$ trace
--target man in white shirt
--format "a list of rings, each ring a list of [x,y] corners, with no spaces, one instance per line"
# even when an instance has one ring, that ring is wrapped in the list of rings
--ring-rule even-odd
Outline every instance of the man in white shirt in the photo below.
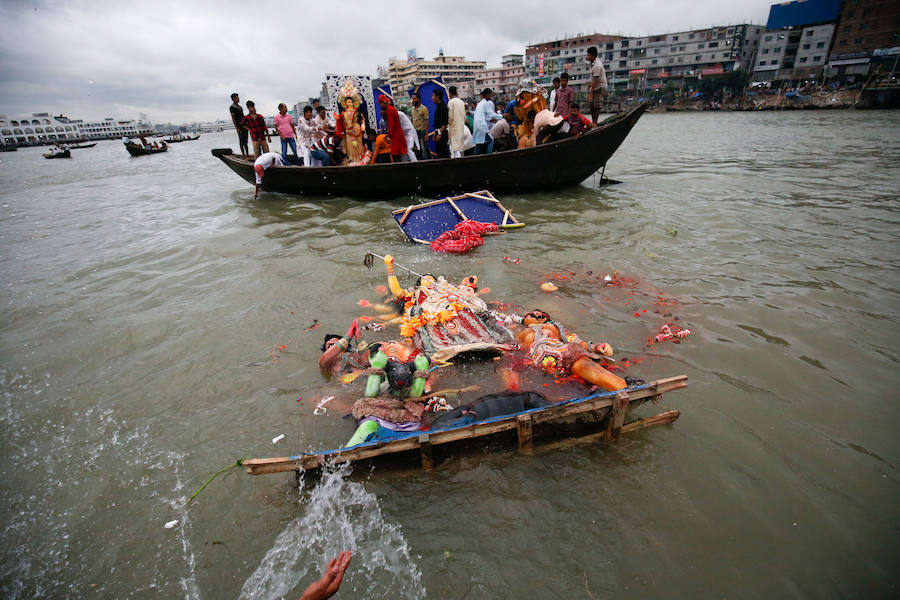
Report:
[[[603,106],[608,94],[608,86],[607,79],[604,67],[598,56],[596,47],[592,46],[587,49],[587,60],[590,65],[590,81],[588,93],[588,103],[590,107],[593,125],[597,125],[598,117],[602,110]]]
[[[555,113],[556,103],[556,91],[560,88],[561,84],[561,79],[558,77],[554,77],[552,81],[553,88],[550,93],[549,98],[548,109]]]
[[[448,91],[450,98],[448,103],[450,143],[451,158],[461,158],[464,144],[464,135],[466,115],[466,106],[464,102],[457,97],[457,88],[454,86],[449,86]]]
[[[262,154],[255,160],[254,167],[256,184],[255,189],[254,199],[258,198],[258,193],[260,189],[265,170],[273,166],[284,166],[283,156],[279,153],[273,152],[267,152]]]

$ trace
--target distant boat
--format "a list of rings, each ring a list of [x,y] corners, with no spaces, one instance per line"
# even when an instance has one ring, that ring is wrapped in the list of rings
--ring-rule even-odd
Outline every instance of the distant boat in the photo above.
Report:
[[[67,147],[70,149],[80,149],[91,148],[97,145],[96,142],[94,143],[87,144],[71,145]]]
[[[186,136],[182,137],[174,137],[170,139],[163,140],[168,143],[176,143],[188,141],[193,141],[199,139],[200,134],[195,135],[197,136],[191,137]]]
[[[12,145],[8,145],[0,146],[0,152],[12,152],[17,151],[17,145],[15,144],[10,144]]]
[[[130,143],[125,145],[126,150],[128,151],[131,156],[140,156],[150,154],[166,152],[169,148],[165,144],[159,148],[155,148],[148,149],[141,146],[137,144]]]
[[[63,151],[55,154],[51,153],[43,153],[43,157],[47,159],[67,158],[71,158],[71,151],[67,149]]]

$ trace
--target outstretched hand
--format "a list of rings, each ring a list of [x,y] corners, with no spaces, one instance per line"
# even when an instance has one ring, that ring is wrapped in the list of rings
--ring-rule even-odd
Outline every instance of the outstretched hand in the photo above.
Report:
[[[352,555],[351,551],[343,551],[337,557],[330,560],[321,578],[308,586],[299,600],[324,600],[330,597],[337,592],[341,584],[345,572],[349,565]]]

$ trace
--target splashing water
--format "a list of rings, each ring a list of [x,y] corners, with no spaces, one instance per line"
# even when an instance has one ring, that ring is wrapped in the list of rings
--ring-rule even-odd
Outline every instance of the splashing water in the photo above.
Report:
[[[350,481],[347,477],[353,469],[348,465],[340,465],[326,470],[303,504],[306,513],[287,525],[252,575],[244,583],[240,595],[242,599],[276,599],[291,593],[301,593],[305,586],[319,578],[329,560],[344,550],[352,550],[353,558],[342,583],[341,592],[356,592],[355,596],[371,598],[422,598],[425,592],[420,571],[410,557],[408,545],[398,525],[385,522],[378,499],[360,483]],[[301,477],[300,494],[305,492]]]

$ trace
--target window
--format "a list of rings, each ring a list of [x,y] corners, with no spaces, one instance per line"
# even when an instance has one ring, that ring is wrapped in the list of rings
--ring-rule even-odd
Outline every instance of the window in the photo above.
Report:
[[[867,23],[862,23],[864,24],[860,24],[859,29],[861,31],[869,29],[869,24]]]
[[[716,58],[716,55],[715,54],[711,54],[710,56],[710,60],[712,60]]]
[[[654,50],[654,54],[660,54],[660,48],[659,50],[658,48]]]
[[[819,42],[816,44],[816,48],[821,49],[819,48],[824,48],[825,44],[825,42]]]
[[[701,55],[696,55],[694,60],[696,61],[700,61],[701,57]]]
[[[769,36],[765,36],[764,41],[768,42],[771,41],[772,41],[773,37],[772,35],[767,35]]]
[[[799,60],[799,62],[803,63],[807,62],[807,57],[801,57]]]
[[[636,44],[637,46],[641,46],[642,44],[642,43],[639,39]]]
[[[708,46],[710,48],[714,48],[718,47],[718,42],[710,42]]]
[[[654,65],[656,65],[658,61],[656,60],[658,59],[653,59],[652,61],[651,59],[651,64]]]
[[[620,51],[619,57],[627,57],[627,51]]]
[[[766,65],[766,61],[760,61],[759,64],[760,66],[764,66]]]
[[[847,25],[843,27],[843,32],[849,32],[852,30],[852,26],[851,25]]]
[[[705,46],[705,44],[703,43],[699,43],[698,45],[698,49],[703,49]]]
[[[767,47],[765,50],[764,48],[762,54],[767,54],[769,53],[769,49]]]
[[[839,46],[846,46],[847,42],[847,40],[842,40],[839,42]]]
[[[774,53],[781,53],[782,49],[782,48],[779,47],[774,49]]]
[[[691,33],[691,35],[690,33],[688,37],[689,39],[693,39],[695,38],[695,34]]]
[[[802,47],[803,50],[807,50],[811,48],[811,45],[809,44],[803,44]]]
[[[620,43],[620,47],[625,48],[627,48],[629,45],[629,41],[627,40],[622,40]]]
[[[672,39],[673,41],[677,41],[679,40],[679,36],[675,35],[675,37],[674,35]]]
[[[814,35],[814,30],[810,29],[811,30],[807,30],[805,34],[808,37]]]
[[[862,43],[862,39],[858,38],[854,40],[854,44],[857,45],[861,45]]]
[[[818,56],[814,56],[813,58],[813,62],[821,62],[822,58],[822,56],[820,55]]]
[[[625,67],[626,65],[626,61],[622,60],[624,61],[619,61],[619,67]]]

